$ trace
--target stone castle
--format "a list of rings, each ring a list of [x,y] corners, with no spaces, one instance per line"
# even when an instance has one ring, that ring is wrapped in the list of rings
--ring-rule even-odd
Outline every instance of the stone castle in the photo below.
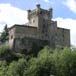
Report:
[[[36,9],[32,10],[28,10],[28,18],[29,22],[27,24],[21,25],[16,24],[9,28],[9,40],[10,48],[16,50],[14,51],[19,52],[21,50],[28,50],[28,51],[32,49],[33,45],[35,47],[41,48],[47,45],[51,47],[51,48],[55,48],[59,46],[63,47],[61,48],[65,47],[69,47],[70,45],[70,31],[69,29],[65,29],[63,28],[57,27],[57,22],[52,20],[52,8],[48,9],[50,10],[42,9],[40,6],[40,4],[37,4],[36,7]]]

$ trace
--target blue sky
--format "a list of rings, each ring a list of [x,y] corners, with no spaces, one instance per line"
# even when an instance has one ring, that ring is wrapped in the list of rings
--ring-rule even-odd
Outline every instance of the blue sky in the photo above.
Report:
[[[38,3],[41,4],[42,8],[47,8],[48,9],[50,7],[54,8],[53,9],[53,14],[54,12],[53,18],[59,17],[68,18],[66,17],[71,18],[75,19],[76,17],[75,16],[76,14],[74,13],[69,9],[67,8],[69,7],[67,7],[63,4],[67,2],[65,1],[72,1],[70,0],[29,0],[31,1],[27,0],[0,0],[0,4],[10,4],[15,7],[19,8],[23,10],[34,9],[36,4]],[[72,0],[74,1],[76,0]]]
[[[23,24],[27,22],[28,22],[27,17],[27,11],[28,9],[32,9],[36,8],[36,4],[39,4],[37,3],[41,4],[41,7],[45,9],[49,9],[51,6],[53,9],[53,20],[56,20],[58,23],[58,27],[62,27],[67,28],[71,30],[71,44],[76,46],[76,28],[75,30],[76,26],[76,0],[0,0],[0,30],[1,32],[5,24],[8,24],[9,27],[13,25],[14,24]]]

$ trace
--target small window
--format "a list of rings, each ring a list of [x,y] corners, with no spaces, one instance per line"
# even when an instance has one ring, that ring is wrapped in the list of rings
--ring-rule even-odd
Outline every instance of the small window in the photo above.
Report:
[[[46,36],[48,36],[47,32],[45,35]]]
[[[48,34],[45,34],[46,37],[49,38]]]
[[[62,34],[62,35],[64,39],[64,34]]]
[[[42,14],[42,11],[39,13]]]
[[[35,21],[36,20],[33,20],[33,24]]]
[[[36,22],[34,21],[36,20],[32,19],[32,23]]]
[[[11,39],[13,39],[13,35],[11,35]]]
[[[46,31],[43,29],[42,32],[43,33]]]

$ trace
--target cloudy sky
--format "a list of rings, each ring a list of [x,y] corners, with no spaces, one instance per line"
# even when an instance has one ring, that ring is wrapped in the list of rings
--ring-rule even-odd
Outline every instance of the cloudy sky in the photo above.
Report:
[[[34,9],[36,4],[39,4],[37,3],[41,4],[41,7],[47,9],[49,9],[51,6],[53,9],[53,20],[56,20],[58,23],[58,27],[62,27],[67,28],[71,30],[71,44],[76,46],[76,0],[0,0],[0,33],[5,25],[6,24],[8,24],[9,27],[13,25],[14,24],[24,24],[28,21],[27,18],[27,10],[30,9]]]

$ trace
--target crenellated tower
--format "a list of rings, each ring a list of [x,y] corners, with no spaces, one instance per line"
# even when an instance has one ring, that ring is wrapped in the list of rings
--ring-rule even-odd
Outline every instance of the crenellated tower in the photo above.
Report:
[[[45,32],[45,28],[46,29],[49,24],[50,26],[50,24],[52,17],[52,8],[51,8],[48,10],[42,9],[40,6],[40,4],[37,4],[36,7],[36,9],[32,10],[28,10],[28,17],[29,23],[32,27],[33,26],[39,27],[37,28],[43,32]]]

